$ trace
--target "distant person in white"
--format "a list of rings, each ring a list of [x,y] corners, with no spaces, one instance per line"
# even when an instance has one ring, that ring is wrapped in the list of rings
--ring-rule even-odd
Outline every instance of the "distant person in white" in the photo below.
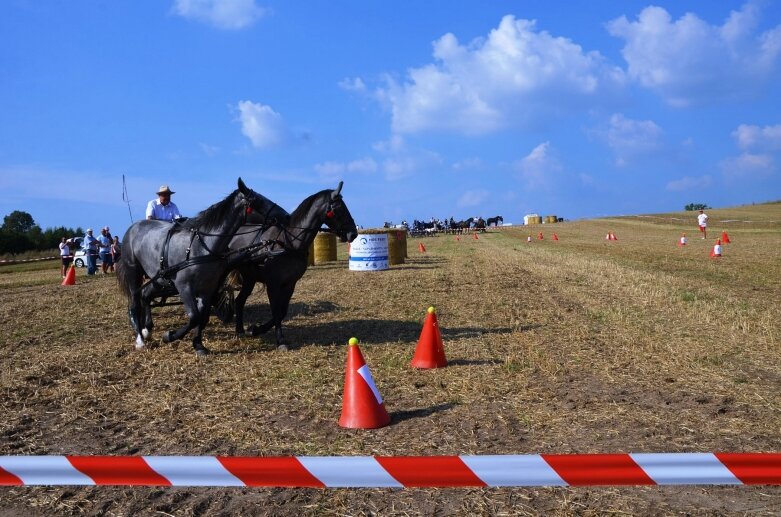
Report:
[[[699,231],[703,234],[702,239],[707,239],[707,223],[709,216],[703,212],[705,211],[701,209],[697,218],[698,220]]]
[[[146,220],[158,220],[171,221],[182,217],[176,205],[171,200],[171,195],[175,193],[166,185],[162,185],[157,193],[158,199],[150,201],[147,206],[146,215]]]

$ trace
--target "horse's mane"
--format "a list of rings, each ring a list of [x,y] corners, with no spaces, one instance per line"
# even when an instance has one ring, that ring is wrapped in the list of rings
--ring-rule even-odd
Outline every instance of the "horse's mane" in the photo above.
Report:
[[[300,226],[301,220],[309,214],[312,206],[319,197],[327,193],[329,196],[332,191],[327,189],[309,196],[304,199],[295,210],[291,213],[290,222],[292,227]]]
[[[238,188],[222,200],[210,206],[193,217],[188,219],[182,223],[182,227],[189,229],[197,228],[201,230],[210,231],[219,227],[226,219],[230,217],[235,209],[235,199],[239,192]]]

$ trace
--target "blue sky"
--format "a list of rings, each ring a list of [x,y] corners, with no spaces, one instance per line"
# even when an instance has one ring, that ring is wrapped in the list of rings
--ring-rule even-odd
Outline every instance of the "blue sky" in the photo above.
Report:
[[[240,175],[247,184],[291,211],[308,195],[345,180],[344,197],[358,224],[368,227],[399,220],[504,215],[505,221],[519,223],[527,212],[573,218],[678,210],[693,201],[716,207],[781,199],[781,6],[779,1],[736,2],[538,1],[397,1],[393,2],[222,0],[95,0],[91,1],[4,0],[0,8],[0,215],[24,209],[42,226],[109,226],[121,234],[131,222],[122,195],[122,175],[126,175],[133,216],[138,220],[160,184],[170,184],[181,212],[192,215],[229,194]]]

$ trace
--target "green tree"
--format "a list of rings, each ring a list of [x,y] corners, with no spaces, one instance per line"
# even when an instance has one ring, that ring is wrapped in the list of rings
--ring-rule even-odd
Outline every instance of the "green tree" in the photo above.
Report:
[[[26,234],[35,226],[35,222],[31,214],[17,210],[4,217],[3,229],[11,233],[22,234]]]
[[[696,211],[708,209],[712,208],[703,203],[690,203],[685,206],[685,210],[688,211]]]

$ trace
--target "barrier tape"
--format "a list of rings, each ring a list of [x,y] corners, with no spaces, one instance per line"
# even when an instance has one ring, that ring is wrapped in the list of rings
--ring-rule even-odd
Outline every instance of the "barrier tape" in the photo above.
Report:
[[[173,456],[0,456],[0,486],[49,485],[211,486],[355,488],[576,486],[619,485],[781,485],[781,453],[634,453],[630,454],[570,454],[403,457],[375,456],[267,457]]]

